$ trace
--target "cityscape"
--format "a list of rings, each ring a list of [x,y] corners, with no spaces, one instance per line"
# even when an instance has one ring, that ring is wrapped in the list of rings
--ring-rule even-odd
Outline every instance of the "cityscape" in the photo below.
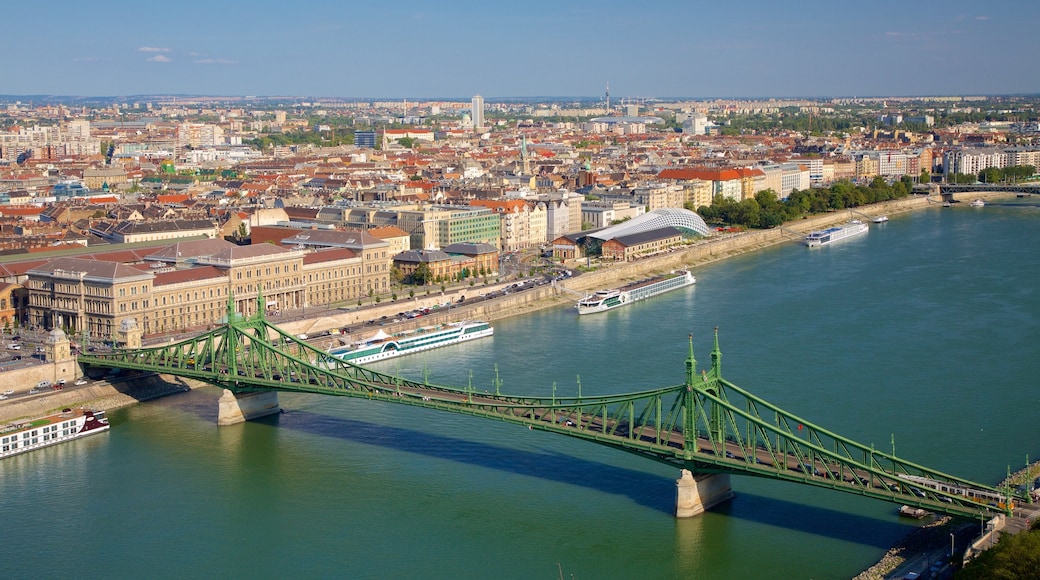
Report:
[[[771,227],[779,224],[767,207],[804,191],[880,181],[906,188],[924,184],[1007,180],[1015,168],[1040,167],[1038,100],[1026,97],[980,97],[668,102],[611,97],[608,88],[601,99],[569,102],[490,102],[477,94],[467,101],[375,101],[177,98],[99,103],[9,101],[0,116],[0,209],[7,276],[0,322],[6,328],[60,326],[71,336],[110,341],[122,318],[135,317],[146,336],[205,329],[223,320],[228,294],[234,294],[242,312],[249,312],[262,288],[271,311],[288,312],[395,298],[423,264],[421,282],[439,285],[498,276],[498,263],[511,253],[533,252],[560,261],[586,257],[589,233],[601,243],[611,239],[611,225],[648,222],[659,235],[627,249],[622,261],[657,250],[677,225],[690,237],[714,233],[699,216],[689,224],[651,218],[674,209],[708,215],[712,228],[732,227],[711,210],[723,204],[754,205],[758,220],[740,227]],[[85,300],[91,289],[57,283],[71,272],[87,272],[117,290],[98,291],[101,299]],[[127,253],[122,244],[165,246]]]
[[[754,1],[742,5],[585,3],[467,4],[204,3],[188,0],[175,5],[101,7],[60,2],[46,11],[25,2],[6,7],[0,94],[0,516],[0,560],[11,575],[49,576],[97,569],[118,577],[207,576],[300,577],[906,578],[1025,577],[1040,541],[1040,469],[1031,414],[1040,325],[1032,249],[1040,182],[1040,98],[1036,6],[999,12],[975,3],[793,6]]]

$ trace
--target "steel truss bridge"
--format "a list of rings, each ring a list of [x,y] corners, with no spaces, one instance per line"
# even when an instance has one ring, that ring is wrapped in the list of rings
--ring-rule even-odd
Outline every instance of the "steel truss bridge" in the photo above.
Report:
[[[1025,183],[1011,184],[996,183],[990,184],[983,183],[967,184],[958,184],[946,183],[938,184],[940,193],[945,197],[957,193],[980,192],[998,192],[1011,193],[1034,194],[1040,195],[1040,183],[1036,182],[1023,182]],[[929,184],[921,184],[914,186],[915,193],[927,193],[929,190]]]
[[[683,384],[646,391],[621,394],[547,398],[499,393],[479,393],[471,389],[420,382],[382,373],[337,359],[265,321],[262,303],[253,317],[237,315],[229,299],[228,323],[205,334],[173,344],[137,349],[117,349],[80,355],[79,362],[86,367],[103,367],[159,373],[200,380],[239,394],[278,391],[344,396],[395,403],[492,419],[568,436],[619,449],[698,474],[719,473],[762,477],[810,485],[966,518],[987,518],[997,514],[1011,515],[1015,504],[1031,502],[1028,494],[995,488],[931,469],[845,438],[756,396],[723,378],[717,328],[709,368],[698,372],[691,338]]]

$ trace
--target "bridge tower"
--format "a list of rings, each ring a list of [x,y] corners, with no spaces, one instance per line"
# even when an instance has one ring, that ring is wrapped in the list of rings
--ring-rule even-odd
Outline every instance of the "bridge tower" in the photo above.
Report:
[[[142,347],[142,332],[135,318],[126,318],[121,321],[120,326],[115,333],[115,342],[120,348],[139,349]]]
[[[218,402],[218,426],[226,426],[281,412],[277,392],[272,390],[236,393],[226,388]],[[225,338],[230,345],[245,344],[252,340],[269,340],[269,336],[248,335],[245,328],[238,326],[245,322],[262,321],[265,315],[265,304],[262,287],[258,287],[258,292],[256,313],[248,320],[242,315],[236,312],[234,294],[229,292],[227,311],[228,332]],[[228,358],[226,365],[232,375],[237,374],[236,348],[225,348]],[[247,340],[240,340],[244,335]]]
[[[689,338],[689,355],[686,361],[685,425],[683,429],[686,453],[685,468],[681,470],[680,477],[676,482],[677,493],[676,500],[676,517],[683,518],[696,516],[713,507],[734,497],[728,473],[698,473],[692,456],[697,450],[696,418],[697,414],[695,391],[718,391],[717,382],[720,377],[721,355],[718,344],[718,331],[716,327],[714,347],[712,355],[713,366],[710,372],[697,377],[692,335]],[[712,440],[724,440],[724,427],[721,408],[710,408],[712,420],[712,431],[723,431],[722,439],[712,432]]]

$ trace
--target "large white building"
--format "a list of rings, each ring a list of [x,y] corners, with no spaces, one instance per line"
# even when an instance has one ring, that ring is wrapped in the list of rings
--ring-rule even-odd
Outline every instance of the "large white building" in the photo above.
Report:
[[[1001,168],[1009,166],[1008,155],[1005,151],[993,148],[979,148],[975,149],[961,149],[945,152],[943,165],[945,173],[976,174],[987,168]]]
[[[484,117],[484,101],[482,95],[477,95],[472,98],[471,105],[471,120],[475,129],[479,130],[485,128]]]
[[[196,123],[183,123],[178,126],[178,143],[181,147],[188,145],[195,147],[203,147],[221,145],[225,143],[223,128],[216,125]]]

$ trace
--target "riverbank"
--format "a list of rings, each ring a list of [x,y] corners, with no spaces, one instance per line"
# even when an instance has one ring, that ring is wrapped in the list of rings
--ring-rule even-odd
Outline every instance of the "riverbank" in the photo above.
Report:
[[[835,520],[839,526],[853,526],[857,528],[863,526],[864,530],[847,531],[843,528],[830,528],[825,524],[816,523],[826,518],[834,519],[834,515],[842,511],[841,507],[843,500],[839,495],[836,500],[828,503],[830,512],[804,508],[813,506],[801,506],[796,503],[781,501],[767,501],[770,510],[782,507],[786,508],[788,517],[780,518],[773,517],[763,519],[753,513],[741,518],[722,518],[723,522],[715,517],[716,525],[705,528],[717,538],[719,533],[725,534],[727,526],[735,526],[739,523],[749,524],[740,528],[764,528],[766,539],[756,538],[756,542],[769,542],[768,535],[790,537],[790,543],[796,547],[792,549],[786,545],[784,550],[778,553],[773,552],[777,557],[762,558],[761,561],[785,562],[790,561],[790,554],[798,553],[799,549],[803,551],[807,536],[810,542],[820,543],[824,540],[828,540],[828,547],[840,549],[843,543],[850,545],[851,549],[849,553],[858,556],[855,560],[858,564],[853,566],[851,571],[847,563],[839,569],[851,575],[873,562],[873,558],[882,556],[877,551],[885,552],[878,549],[880,545],[887,545],[895,541],[900,536],[909,532],[918,525],[916,522],[898,525],[896,530],[892,530],[895,520],[890,514],[894,513],[895,505],[879,504],[870,509],[880,514],[872,519],[857,518],[849,514],[845,514]],[[616,495],[624,495],[636,501],[622,501],[616,503],[627,504],[635,503],[634,508],[629,513],[635,514],[638,518],[648,520],[643,529],[651,530],[655,534],[654,538],[655,544],[664,546],[664,551],[669,553],[674,550],[669,544],[675,541],[675,546],[682,548],[686,551],[678,556],[685,560],[695,562],[699,566],[700,556],[696,553],[699,548],[703,548],[702,534],[696,532],[701,529],[700,525],[691,527],[687,526],[682,529],[676,528],[673,539],[673,531],[669,525],[665,530],[660,530],[660,519],[663,514],[667,519],[667,514],[658,509],[646,509],[649,507],[653,508],[653,504],[647,505],[644,493],[638,480],[635,485],[615,486],[600,491],[595,485],[590,486],[597,492],[602,491],[608,492],[610,496],[602,497],[593,496],[589,499],[596,500],[600,503],[604,501],[611,505],[615,505],[611,498]],[[272,432],[268,426],[260,430],[264,432],[270,432],[278,437],[271,437],[272,441],[268,441],[263,437],[258,438],[270,444],[269,449],[289,448],[281,438],[288,435],[288,431],[299,432],[308,439],[312,438],[308,433],[312,431],[311,427],[315,422],[314,417],[324,418],[325,414],[323,409],[327,406],[342,408],[343,412],[335,416],[337,417],[343,416],[348,418],[339,422],[333,422],[328,430],[315,439],[328,439],[329,447],[350,445],[352,450],[357,447],[376,447],[380,455],[401,455],[395,449],[400,447],[399,438],[393,438],[388,444],[376,446],[371,444],[369,433],[365,432],[363,437],[354,436],[354,441],[349,441],[347,437],[340,436],[339,431],[354,431],[353,427],[357,418],[356,414],[352,417],[348,411],[350,407],[346,404],[340,405],[332,405],[340,401],[323,401],[322,398],[308,397],[309,403],[311,409],[319,414],[315,415],[286,413],[285,417],[296,421],[296,429],[280,428]],[[731,262],[715,262],[726,265],[720,268],[716,266],[702,269],[698,272],[698,276],[702,278],[702,282],[708,282],[712,278],[723,274],[730,275],[730,265],[734,266],[731,270],[740,270],[750,273],[740,278],[744,284],[705,284],[694,293],[693,302],[700,305],[698,310],[691,308],[683,312],[689,314],[689,320],[694,324],[700,324],[696,321],[703,320],[704,308],[715,309],[723,300],[705,300],[710,296],[723,298],[730,292],[741,286],[769,292],[770,285],[762,285],[760,289],[757,283],[752,286],[751,282],[763,280],[762,274],[746,268],[750,265],[748,257],[743,257]],[[973,215],[978,216],[982,215],[980,211],[963,207],[955,210],[945,209],[937,209],[915,214],[909,214],[899,217],[893,216],[893,223],[880,227],[876,233],[883,233],[890,234],[894,232],[893,226],[912,232],[918,229],[916,224],[920,221],[927,221],[929,225],[928,230],[939,229],[947,229],[941,225],[937,228],[933,228],[931,224],[939,224],[945,220],[933,218],[941,218],[956,214],[968,219],[957,221],[977,221],[981,227],[982,221],[971,219]],[[799,245],[797,239],[791,238],[796,246],[778,246],[772,250],[756,254],[748,254],[754,257],[761,256],[770,258],[762,261],[763,265],[771,263],[777,266],[776,270],[769,270],[781,272],[790,271],[792,259],[797,260],[820,255],[818,251],[810,251]],[[568,336],[567,332],[577,327],[567,322],[577,323],[578,319],[572,316],[573,312],[569,307],[571,303],[568,299],[567,310],[552,310],[552,316],[539,316],[522,319],[514,319],[517,326],[527,326],[524,320],[539,321],[543,318],[559,319],[562,323],[553,327],[553,332],[545,332],[541,334],[531,333],[531,340],[524,342],[531,343],[542,343],[547,338]],[[490,361],[494,360],[499,362],[513,360],[529,362],[520,364],[526,364],[530,367],[530,361],[540,361],[536,366],[540,367],[549,359],[565,359],[565,356],[559,356],[541,357],[542,350],[534,350],[534,356],[521,356],[507,351],[503,351],[504,355],[499,354],[493,358],[489,357],[479,359],[483,361]],[[537,476],[527,479],[541,483],[546,479],[552,486],[544,486],[551,492],[556,488],[564,488],[579,487],[578,491],[585,495],[589,495],[585,485],[580,486],[560,485],[554,474],[554,469],[558,466],[553,467],[533,475]],[[645,325],[645,320],[641,321],[641,328],[646,329],[674,328],[675,324],[679,324],[673,316],[675,309],[665,308],[655,309],[651,303],[646,310],[659,310],[660,324]],[[634,309],[631,313],[622,312],[608,314],[602,319],[598,319],[594,321],[582,319],[582,327],[589,326],[594,327],[587,330],[595,331],[601,321],[608,321],[612,319],[626,318],[637,313]],[[256,445],[254,440],[250,440],[250,446],[242,446],[241,453],[246,458],[245,452],[248,451],[248,456],[254,458],[261,454],[268,455],[273,455],[270,450]],[[539,371],[534,379],[522,381],[516,379],[515,384],[520,385],[522,390],[525,388],[521,385],[542,384],[538,381],[538,377],[563,376],[571,374],[565,368],[564,372],[552,373]],[[769,487],[769,493],[765,494],[770,496],[775,494],[779,497],[788,494],[785,490],[772,491],[774,484],[769,482],[760,482],[756,480],[751,482],[745,481],[737,481],[743,478],[735,478],[734,482],[744,486],[754,483],[763,487]],[[753,300],[748,300],[745,295],[744,300],[728,302],[736,302],[737,306],[727,312],[729,316],[741,322],[745,320],[742,316],[740,308],[742,304],[754,304]],[[482,431],[479,437],[475,435],[467,435],[463,442],[470,441],[494,441],[497,436],[491,426],[487,426],[489,435],[485,435]],[[589,464],[583,464],[579,462],[573,472],[572,480],[581,481],[592,480],[585,472]],[[129,439],[141,440],[135,442],[147,452],[148,448],[155,445],[156,436],[150,436],[144,439],[139,433]],[[275,474],[273,467],[281,467],[284,465],[273,466],[263,465],[261,470],[255,463],[250,467],[254,475]],[[837,250],[849,251],[850,249],[861,248],[872,244],[866,244],[853,241],[850,245],[843,248],[836,247],[831,250],[824,250],[824,253],[835,254]],[[292,467],[309,467],[313,463],[320,463],[311,461],[309,455],[292,463]],[[889,541],[879,545],[861,538],[877,538],[873,531],[878,529],[878,534],[886,534],[880,537],[888,537]],[[782,275],[771,275],[763,279],[775,281],[772,284],[788,284],[790,279]],[[663,499],[657,502],[667,508],[670,501],[667,495],[671,491],[670,483],[666,481],[666,486],[662,494]],[[861,264],[855,260],[850,262],[846,261],[850,268],[858,268],[866,272],[891,271],[886,269],[882,270],[871,268],[860,268]],[[781,313],[772,324],[773,328],[777,328],[782,331],[790,323],[785,321]],[[630,364],[621,365],[617,368],[645,366],[648,370],[652,367],[664,366],[671,367],[667,362],[662,365],[636,365],[633,359]],[[595,365],[600,369],[614,365],[618,362],[616,351],[611,353],[615,360],[607,360],[605,364]],[[753,335],[759,331],[756,327],[751,329],[755,331],[749,341],[754,340],[763,346],[763,349],[769,349],[774,347],[769,346],[771,341],[761,342],[761,339],[754,339]],[[221,432],[221,439],[234,439],[240,431],[236,429],[231,432]],[[728,546],[727,550],[733,550],[737,558],[744,557],[751,557],[755,559],[761,553],[757,553],[753,556],[746,556],[733,546]],[[209,404],[202,400],[203,405],[211,404],[215,397],[212,390],[206,390],[203,399],[211,400]],[[443,418],[431,417],[438,423],[445,421],[460,421],[466,418]],[[777,365],[769,365],[764,367],[756,361],[754,365],[757,368],[773,369],[777,368],[781,369],[784,367]],[[367,481],[377,485],[386,485],[385,480],[365,478]],[[233,455],[229,460],[233,462],[237,461],[240,451],[236,445]],[[492,343],[504,343],[509,333],[502,333],[501,341],[498,336]],[[119,436],[112,441],[120,443],[120,452],[123,448],[125,436]],[[455,482],[445,482],[444,488],[448,490],[444,497],[452,497],[450,493],[452,488],[449,484]],[[638,464],[632,464],[632,473],[637,473],[645,468]],[[663,373],[665,380],[652,382],[652,384],[667,383],[667,377],[672,376],[672,372]],[[733,505],[734,509],[741,509],[741,504],[748,504],[747,500],[739,500]],[[200,392],[188,397],[182,397],[170,401],[185,399],[194,399],[204,394]],[[390,517],[386,509],[381,507],[381,511],[371,513],[379,513],[381,517]],[[132,416],[120,411],[115,417],[124,417],[124,421]],[[643,384],[637,375],[635,380],[629,380],[627,384]],[[888,245],[883,248],[879,248],[878,254],[893,254],[887,251]],[[221,450],[219,446],[213,453],[214,457],[221,458]],[[561,527],[558,522],[550,522],[548,527],[555,528]],[[195,402],[188,406],[193,410],[197,409],[199,402]],[[444,470],[452,470],[454,466],[450,463],[446,463]],[[446,366],[452,364],[451,358],[445,354],[444,358],[450,359],[443,364]],[[566,497],[564,505],[572,505],[571,497]],[[508,476],[499,478],[511,482],[516,478]],[[824,403],[820,406],[826,409],[831,405],[823,398]],[[614,332],[606,333],[605,331],[602,335],[612,337],[617,336]],[[582,378],[586,379],[586,385],[594,384],[585,376],[583,371]],[[465,375],[461,379],[454,384],[465,384]],[[620,337],[613,342],[624,345],[626,349],[630,347],[619,341]],[[459,424],[460,428],[469,429],[469,424]],[[463,451],[471,451],[473,447],[463,446]],[[478,470],[475,475],[479,479],[484,474]],[[541,548],[548,544],[542,542],[534,546]],[[205,431],[206,423],[204,419],[201,424],[201,428]],[[814,381],[814,384],[823,385],[826,381]],[[708,292],[714,285],[719,291]],[[895,391],[892,397],[899,398],[899,392]],[[827,376],[849,376],[842,374],[831,374]],[[817,557],[816,562],[824,561],[827,559]],[[968,243],[977,243],[979,239],[972,239]],[[512,377],[512,373],[503,373],[503,376]],[[838,538],[829,537],[824,539],[822,535],[833,536],[838,536]],[[466,471],[467,476],[471,479],[474,475]],[[786,360],[800,360],[799,357],[793,357]],[[543,384],[543,392],[548,392],[548,388]],[[458,368],[463,365],[455,363],[453,368]],[[486,367],[491,366],[485,362],[480,365]],[[324,457],[324,455],[319,455],[315,452],[314,457]],[[535,527],[536,531],[531,534],[543,532]],[[197,431],[199,427],[193,425],[193,431]],[[392,427],[396,424],[387,422],[388,426]],[[653,482],[661,478],[655,478],[647,481]],[[477,530],[486,535],[487,530]],[[478,381],[486,386],[487,381]],[[667,302],[671,302],[673,298],[666,298]],[[613,349],[598,349],[602,351],[609,351]],[[641,356],[640,360],[651,360]],[[408,409],[404,407],[403,411],[411,413]],[[854,369],[857,371],[862,370],[869,371],[869,369]],[[284,466],[288,468],[289,462],[285,462]],[[719,256],[715,256],[716,260],[723,259]],[[595,323],[587,326],[584,322]],[[456,467],[461,470],[464,466],[460,465]],[[1003,474],[1003,469],[999,469],[999,474]],[[138,409],[147,409],[153,406],[149,406]],[[576,566],[570,569],[581,570]],[[364,401],[359,401],[355,403],[360,405]],[[118,429],[116,429],[114,434],[118,436]],[[807,320],[815,317],[808,315]],[[537,491],[541,492],[543,488],[539,487]],[[597,509],[595,504],[590,509]],[[159,463],[160,466],[165,467],[164,463]],[[681,325],[690,324],[684,321]],[[343,471],[338,467],[335,471]],[[630,522],[634,518],[626,518]],[[561,355],[567,354],[560,350]],[[189,405],[184,403],[176,406]],[[985,432],[991,432],[988,427]],[[438,449],[444,446],[436,445]],[[569,458],[568,463],[574,463]],[[521,522],[521,525],[526,525],[526,522]],[[440,376],[439,370],[435,375]],[[521,481],[520,486],[526,485]],[[467,302],[471,299],[467,295]],[[531,325],[537,329],[538,325]],[[560,345],[566,344],[556,341]],[[355,447],[354,443],[361,443]],[[631,344],[636,341],[627,341]],[[166,431],[157,431],[162,434]],[[941,248],[936,245],[931,247]],[[289,402],[287,397],[284,402]],[[887,227],[888,231],[882,231]],[[398,311],[404,309],[398,307]],[[825,319],[822,323],[828,323]],[[557,346],[558,350],[563,346]],[[291,448],[294,452],[297,448]],[[617,515],[613,519],[618,520]],[[809,531],[806,537],[805,531]],[[164,401],[161,405],[166,406]],[[554,447],[558,444],[553,442]],[[226,501],[225,497],[220,500]],[[586,500],[582,499],[583,505]],[[391,410],[396,412],[397,408]],[[938,280],[945,280],[945,277]],[[596,555],[602,558],[601,554]],[[678,293],[673,296],[678,297]],[[792,320],[788,316],[788,321]],[[433,359],[439,357],[429,357]],[[562,364],[567,364],[564,360]],[[887,429],[885,433],[887,439]],[[580,455],[575,456],[580,459]],[[206,464],[207,469],[210,464]],[[992,469],[988,473],[993,473]],[[860,238],[866,240],[869,238]],[[927,408],[927,405],[921,407]],[[613,329],[612,325],[608,325]],[[482,428],[485,426],[477,426]],[[536,432],[535,436],[539,436]]]

